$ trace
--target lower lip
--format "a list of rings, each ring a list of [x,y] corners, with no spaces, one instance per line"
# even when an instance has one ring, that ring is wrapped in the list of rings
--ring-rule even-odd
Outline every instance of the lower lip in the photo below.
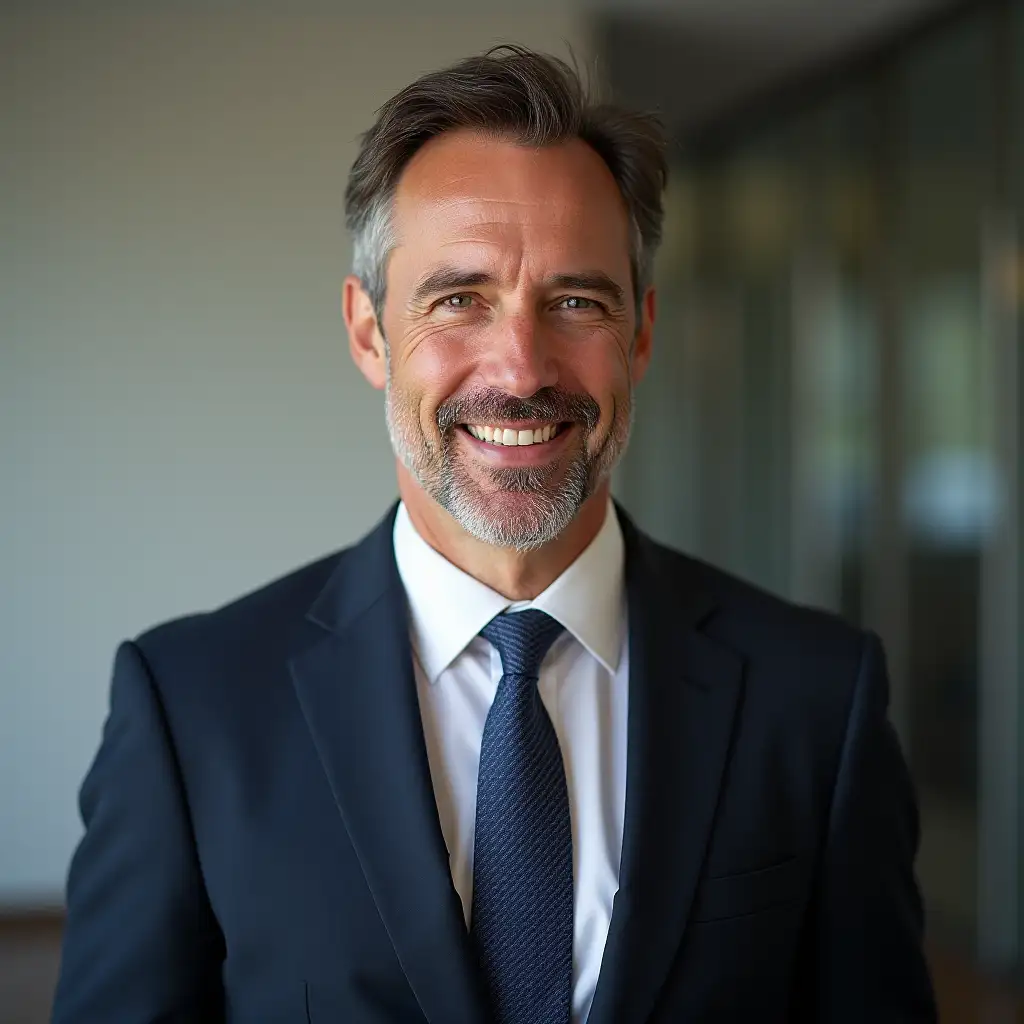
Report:
[[[463,427],[458,428],[458,433],[477,450],[493,461],[506,465],[524,465],[542,463],[559,451],[574,428],[572,424],[562,424],[554,438],[546,442],[523,445],[499,445],[476,438]]]

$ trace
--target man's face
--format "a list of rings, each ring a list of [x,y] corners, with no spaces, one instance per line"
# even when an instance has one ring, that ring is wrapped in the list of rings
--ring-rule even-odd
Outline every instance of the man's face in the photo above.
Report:
[[[651,295],[645,303],[644,329],[638,332],[630,270],[627,209],[611,174],[599,156],[581,140],[538,150],[462,131],[437,138],[418,151],[399,181],[393,214],[396,245],[390,256],[382,327],[387,347],[387,418],[394,451],[417,483],[471,534],[489,543],[526,551],[557,537],[606,477],[626,446],[631,420],[633,385],[649,359]]]

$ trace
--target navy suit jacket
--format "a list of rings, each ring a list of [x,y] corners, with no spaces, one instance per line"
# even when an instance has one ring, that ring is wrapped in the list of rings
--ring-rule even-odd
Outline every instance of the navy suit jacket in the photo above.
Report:
[[[71,865],[62,965],[53,1014],[55,1024],[196,1024],[226,1021],[323,1024],[486,1024],[489,1016],[437,817],[415,688],[404,595],[392,552],[393,511],[364,541],[218,610],[160,626],[117,651],[108,721],[79,799],[86,831]],[[878,640],[830,616],[791,605],[645,538],[623,514],[631,668],[626,806],[620,882],[589,1024],[784,1022],[903,1024],[937,1019],[922,949],[922,910],[913,870],[919,828],[911,782],[887,715],[887,681]]]

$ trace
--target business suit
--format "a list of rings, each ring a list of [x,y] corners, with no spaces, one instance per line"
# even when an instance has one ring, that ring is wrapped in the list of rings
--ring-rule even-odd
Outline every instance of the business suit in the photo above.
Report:
[[[314,564],[224,609],[160,627],[119,650],[104,741],[80,795],[87,830],[70,872],[68,922],[55,1022],[221,1021],[485,1022],[488,1015],[437,817],[414,687],[404,598],[391,544],[392,513],[358,546]],[[878,642],[826,615],[796,608],[650,541],[623,517],[631,667],[626,812],[620,883],[590,1020],[594,1024],[743,1021],[920,1022],[935,1020],[930,982],[921,953],[921,907],[912,871],[918,829],[911,785],[886,715],[887,685]]]

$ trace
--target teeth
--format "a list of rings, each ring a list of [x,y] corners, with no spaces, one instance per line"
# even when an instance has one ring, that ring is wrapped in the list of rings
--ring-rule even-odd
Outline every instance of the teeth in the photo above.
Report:
[[[485,425],[472,425],[467,424],[466,428],[472,436],[482,441],[498,445],[520,446],[544,443],[556,436],[558,429],[557,424],[548,425],[540,428],[516,430]]]

